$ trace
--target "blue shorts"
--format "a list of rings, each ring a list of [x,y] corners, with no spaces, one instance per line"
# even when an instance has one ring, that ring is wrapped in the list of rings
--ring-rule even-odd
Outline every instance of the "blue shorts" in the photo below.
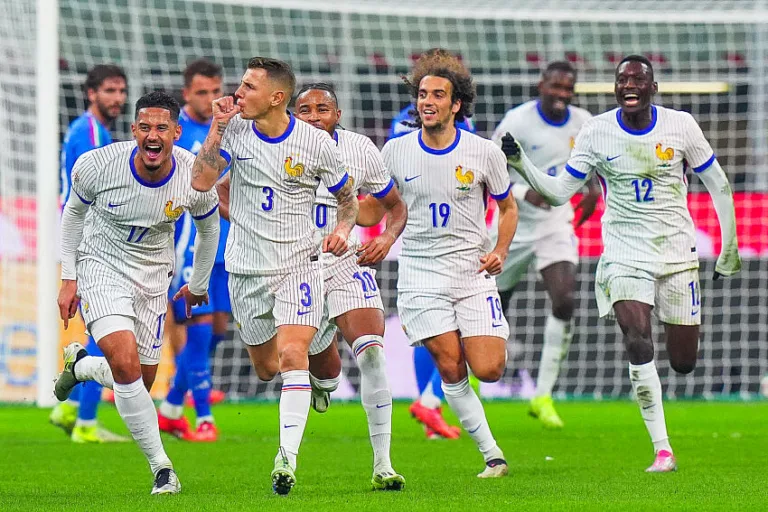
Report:
[[[231,305],[228,287],[228,282],[229,276],[225,269],[225,263],[215,263],[211,275],[211,281],[209,285],[209,304],[198,306],[192,308],[192,316],[196,316],[210,314],[217,312],[222,312],[231,313]],[[178,280],[175,276],[169,289],[168,298],[172,305],[174,320],[178,323],[183,323],[186,319],[186,307],[184,299],[173,301],[173,297],[184,284],[187,284],[191,271],[191,265],[183,268]]]

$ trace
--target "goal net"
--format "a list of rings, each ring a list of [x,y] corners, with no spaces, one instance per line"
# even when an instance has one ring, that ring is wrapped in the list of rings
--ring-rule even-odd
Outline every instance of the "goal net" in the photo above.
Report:
[[[206,56],[224,66],[227,90],[234,91],[248,58],[264,54],[291,62],[300,82],[328,81],[337,88],[346,127],[367,134],[380,146],[385,142],[391,119],[410,101],[399,75],[407,72],[415,55],[439,45],[460,54],[473,73],[478,89],[474,120],[479,134],[488,136],[507,109],[534,97],[542,68],[552,60],[568,59],[580,72],[574,103],[596,114],[614,107],[613,74],[618,59],[633,52],[647,55],[654,64],[660,91],[657,103],[691,112],[701,125],[735,187],[744,270],[738,278],[713,283],[710,278],[719,245],[718,224],[707,192],[694,177],[689,200],[697,228],[702,265],[702,330],[698,368],[689,376],[678,376],[668,368],[663,343],[657,343],[660,373],[670,396],[750,395],[757,392],[760,378],[768,369],[768,293],[768,128],[768,14],[762,1],[656,0],[632,5],[619,1],[535,0],[467,2],[448,0],[433,5],[402,0],[271,1],[241,0],[59,0],[61,130],[84,109],[80,86],[89,67],[101,63],[118,63],[128,74],[129,105],[149,89],[181,90],[181,71],[190,60]],[[34,341],[7,332],[34,321],[35,298],[26,272],[41,264],[33,248],[39,233],[29,218],[34,212],[36,185],[34,165],[21,133],[4,119],[0,131],[4,149],[0,185],[0,289],[0,400],[14,399],[11,367],[34,356]],[[598,215],[578,231],[581,252],[573,344],[556,389],[558,394],[615,397],[630,391],[620,333],[613,323],[598,319],[593,289],[594,267],[601,248]],[[487,397],[525,395],[536,373],[549,302],[533,271],[518,285],[508,314],[511,323],[510,356],[507,374],[501,383],[482,388]],[[416,394],[410,352],[395,315],[397,260],[384,262],[379,272],[386,305],[388,367],[395,397]],[[258,381],[238,338],[220,343],[214,359],[215,384],[238,398],[275,398],[280,385]],[[11,15],[0,21],[1,49],[28,66],[24,49],[33,27],[13,18],[17,3],[9,1]],[[17,75],[0,67],[1,116],[24,117],[28,91]],[[354,360],[342,346],[345,380],[339,395],[352,396],[359,382]],[[119,118],[114,130],[117,139],[129,138],[130,113]],[[657,340],[662,332],[658,323],[653,329]],[[50,376],[37,375],[46,384]]]

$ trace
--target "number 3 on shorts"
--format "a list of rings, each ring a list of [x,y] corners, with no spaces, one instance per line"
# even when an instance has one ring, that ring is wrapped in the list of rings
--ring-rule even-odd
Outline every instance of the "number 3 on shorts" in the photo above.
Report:
[[[303,293],[303,297],[300,301],[301,305],[305,307],[310,307],[312,304],[311,290],[310,286],[306,283],[301,283],[299,287],[300,291]]]

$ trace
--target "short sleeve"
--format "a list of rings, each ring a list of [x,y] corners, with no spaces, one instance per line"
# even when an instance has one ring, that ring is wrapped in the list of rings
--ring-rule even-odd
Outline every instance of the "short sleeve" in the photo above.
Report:
[[[597,165],[597,161],[591,147],[591,140],[592,124],[588,121],[582,128],[577,135],[573,149],[564,170],[577,179],[586,180]]]
[[[89,205],[95,200],[98,189],[98,180],[99,174],[96,169],[92,154],[86,153],[76,160],[72,172],[72,190],[83,203]]]
[[[715,155],[711,146],[705,137],[700,127],[693,117],[689,113],[684,113],[685,125],[684,131],[685,135],[685,158],[688,163],[696,173],[702,172],[711,166],[715,160]]]
[[[334,141],[329,137],[322,139],[318,164],[317,165],[316,172],[328,190],[333,194],[337,192],[345,185],[348,180],[348,175],[347,170],[340,153]]]
[[[506,157],[500,148],[494,144],[489,144],[490,148],[488,160],[488,167],[486,173],[486,185],[491,196],[496,200],[501,200],[507,197],[511,188],[511,184],[507,166]]]
[[[367,140],[365,157],[367,177],[364,184],[366,191],[377,198],[381,198],[387,195],[394,185],[394,182],[385,164],[381,153],[370,140]]]
[[[394,170],[392,158],[392,142],[386,142],[381,151],[381,156],[383,164],[388,171],[393,181],[394,185],[399,187],[400,185],[397,178],[397,174]]]
[[[219,203],[218,195],[214,186],[211,190],[204,192],[192,191],[193,194],[193,198],[189,208],[189,212],[195,220],[201,220],[213,214],[217,210]]]

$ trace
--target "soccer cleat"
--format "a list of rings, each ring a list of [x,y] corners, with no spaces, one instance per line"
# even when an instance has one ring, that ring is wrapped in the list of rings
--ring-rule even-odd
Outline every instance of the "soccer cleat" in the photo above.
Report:
[[[69,436],[71,434],[76,422],[78,413],[78,408],[70,403],[66,402],[62,402],[53,408],[49,416],[49,422],[53,425],[63,429]]]
[[[330,405],[331,401],[330,394],[326,391],[315,389],[313,386],[311,393],[311,405],[314,410],[319,413],[325,413],[328,409]]]
[[[189,423],[186,417],[183,416],[177,419],[172,419],[164,416],[158,411],[158,422],[160,431],[168,433],[176,437],[181,440],[190,441],[196,441],[196,434],[191,431]]]
[[[409,411],[412,416],[439,435],[448,439],[457,439],[459,436],[459,430],[447,424],[442,416],[441,409],[431,409],[422,405],[420,401],[416,401],[410,406]]]
[[[504,459],[492,459],[486,463],[486,467],[481,473],[477,475],[479,479],[480,478],[499,478],[508,475],[508,465]]]
[[[97,425],[92,426],[75,426],[72,431],[70,438],[74,443],[83,444],[120,443],[128,442],[132,439],[116,434],[104,428]]]
[[[226,393],[220,390],[213,389],[210,393],[209,405],[215,405],[222,402],[226,399]],[[189,407],[194,407],[195,403],[191,392],[188,392],[185,398],[185,405]]]
[[[675,472],[677,469],[676,459],[672,453],[666,450],[660,450],[656,455],[655,459],[652,465],[645,470],[645,472],[654,473]]]
[[[159,470],[155,476],[153,488],[150,495],[169,494],[178,494],[181,490],[181,485],[177,476],[174,470],[169,468],[164,468]]]
[[[397,474],[394,470],[391,469],[374,474],[372,481],[373,490],[394,491],[399,491],[405,489],[405,478],[401,475]]]
[[[213,442],[217,441],[218,436],[218,432],[216,427],[214,423],[208,422],[202,422],[197,428],[194,441],[201,442]]]
[[[542,396],[531,398],[530,404],[529,415],[540,420],[545,428],[550,429],[559,429],[563,428],[564,424],[554,408],[553,401],[551,395],[544,395]]]
[[[64,402],[70,395],[74,387],[79,383],[74,374],[74,364],[88,354],[84,347],[80,343],[74,342],[64,348],[64,369],[58,376],[55,381],[54,389],[54,393],[56,397],[60,402]]]
[[[275,460],[274,470],[271,473],[272,487],[274,494],[287,495],[295,484],[296,480],[293,468],[291,468],[288,458],[283,447],[281,447],[278,455]]]

